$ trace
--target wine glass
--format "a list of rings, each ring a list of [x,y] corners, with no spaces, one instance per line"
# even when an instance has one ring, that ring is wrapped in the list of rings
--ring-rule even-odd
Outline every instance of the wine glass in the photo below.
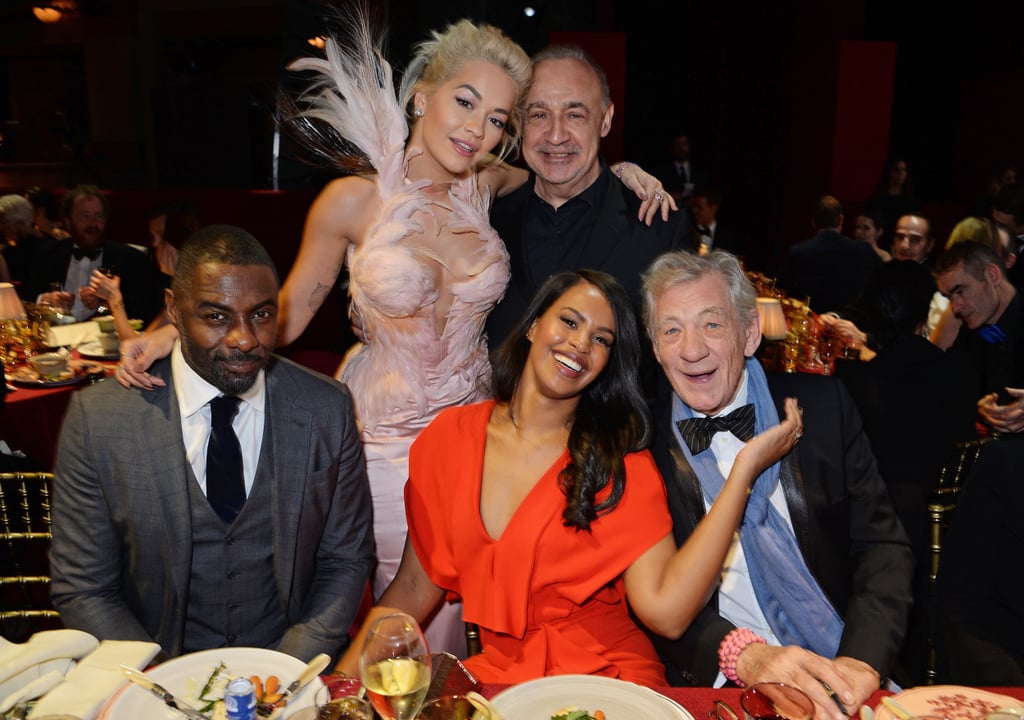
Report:
[[[824,364],[824,370],[823,374],[828,375],[832,373],[834,368],[834,360],[836,353],[836,345],[838,341],[830,332],[822,336],[819,346],[820,355]]]
[[[360,669],[362,682],[377,713],[385,720],[414,720],[421,709],[429,687],[431,674],[431,660],[428,648],[422,632],[414,618],[404,613],[395,613],[378,618],[370,627],[360,658]]]
[[[115,271],[113,267],[107,266],[102,266],[96,269],[102,274],[109,278],[115,277]],[[95,314],[99,315],[103,315],[109,312],[109,308],[106,304],[106,300],[103,299],[96,309]]]

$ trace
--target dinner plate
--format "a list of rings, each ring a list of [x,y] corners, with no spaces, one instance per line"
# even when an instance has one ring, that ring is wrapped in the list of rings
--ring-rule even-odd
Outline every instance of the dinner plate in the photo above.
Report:
[[[977,720],[989,712],[998,708],[1020,706],[1022,702],[1012,697],[965,686],[949,685],[937,685],[912,688],[893,695],[892,699],[914,716],[939,715],[948,720]],[[881,702],[875,710],[875,720],[898,720],[895,714]]]
[[[205,682],[219,662],[223,662],[232,676],[258,675],[265,680],[268,675],[277,675],[283,688],[293,681],[305,667],[305,663],[292,656],[276,651],[258,648],[217,648],[177,657],[145,672],[148,676],[178,698],[185,699],[190,693],[190,681]],[[163,705],[157,697],[135,685],[128,685],[106,702],[96,720],[181,720],[181,714]],[[314,707],[314,695],[322,685],[321,679],[316,678],[287,703],[282,717],[287,718],[300,709]]]
[[[56,387],[76,384],[85,381],[92,372],[106,372],[103,365],[89,361],[69,360],[67,370],[61,375],[51,379],[40,378],[36,372],[27,366],[21,367],[6,374],[6,379],[13,384],[23,387],[40,388]]]
[[[98,360],[116,360],[120,358],[119,348],[109,353],[104,350],[102,344],[97,340],[91,340],[80,344],[76,349],[82,357]]]
[[[547,677],[512,686],[493,697],[491,703],[509,720],[525,719],[548,720],[557,712],[573,706],[586,710],[592,715],[597,710],[604,711],[607,720],[632,720],[639,717],[649,720],[694,720],[693,716],[676,702],[650,689],[633,683],[605,677],[584,675],[563,675]]]

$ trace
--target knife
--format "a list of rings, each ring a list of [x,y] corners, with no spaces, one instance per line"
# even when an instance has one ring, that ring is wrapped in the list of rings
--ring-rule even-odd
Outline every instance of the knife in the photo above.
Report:
[[[288,685],[279,698],[274,703],[261,703],[258,709],[258,714],[265,716],[269,715],[277,706],[282,705],[290,699],[315,678],[327,667],[331,659],[327,653],[321,653],[313,658],[294,681]]]
[[[909,720],[913,717],[913,713],[912,713],[890,697],[884,695],[881,699],[883,705],[892,712],[895,716],[901,720]]]
[[[161,700],[169,707],[181,713],[192,720],[211,720],[209,718],[188,705],[177,700],[172,694],[149,678],[146,674],[129,666],[121,664],[120,669],[123,675],[137,685],[153,694]]]

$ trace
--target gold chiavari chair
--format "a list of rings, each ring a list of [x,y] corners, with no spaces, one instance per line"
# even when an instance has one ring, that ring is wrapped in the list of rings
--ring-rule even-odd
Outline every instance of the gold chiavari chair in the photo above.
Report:
[[[971,468],[979,456],[984,446],[992,438],[982,438],[957,443],[957,453],[942,467],[936,488],[932,493],[928,506],[929,528],[929,583],[934,584],[938,573],[943,546],[943,539],[956,505],[956,501]],[[928,653],[928,665],[926,671],[926,684],[935,684],[938,660],[934,645],[930,639]]]
[[[58,615],[50,603],[50,575],[47,555],[51,538],[50,494],[53,478],[52,473],[11,472],[0,474],[0,633],[9,640],[22,641],[37,630],[60,626]]]

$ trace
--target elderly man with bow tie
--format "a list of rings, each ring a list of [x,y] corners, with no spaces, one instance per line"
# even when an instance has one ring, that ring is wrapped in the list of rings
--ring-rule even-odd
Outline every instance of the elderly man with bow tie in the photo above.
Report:
[[[912,553],[882,481],[852,400],[838,379],[811,375],[767,375],[753,355],[762,339],[754,291],[735,257],[719,250],[702,257],[681,251],[660,256],[645,274],[645,318],[656,356],[673,388],[654,411],[657,430],[653,453],[665,480],[677,542],[685,540],[714,501],[741,447],[757,432],[778,423],[784,398],[796,397],[803,409],[805,434],[792,452],[756,480],[741,528],[723,566],[721,583],[685,634],[677,641],[654,637],[670,672],[677,670],[676,682],[720,686],[728,681],[741,686],[763,681],[782,681],[802,688],[817,705],[816,718],[840,718],[854,712],[887,678],[904,635],[911,598]]]

